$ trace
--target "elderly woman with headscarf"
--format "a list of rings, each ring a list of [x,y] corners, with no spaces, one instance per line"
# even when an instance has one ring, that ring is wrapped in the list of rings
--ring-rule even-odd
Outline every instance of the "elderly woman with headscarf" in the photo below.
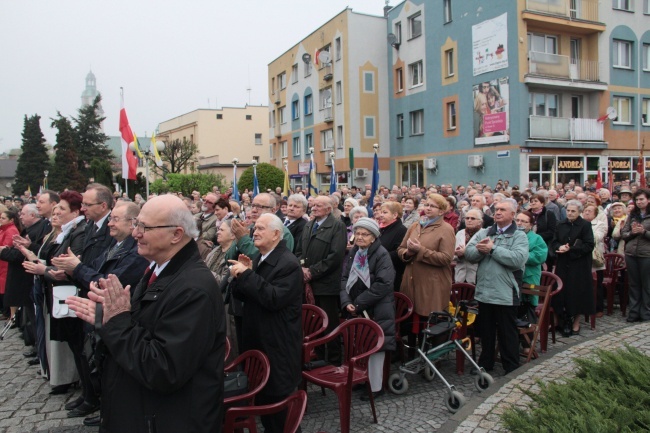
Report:
[[[385,351],[391,351],[396,349],[395,334],[395,313],[393,289],[395,274],[390,255],[378,240],[380,233],[379,225],[372,219],[363,216],[353,225],[355,246],[348,255],[341,282],[340,300],[342,310],[347,317],[364,317],[362,313],[367,312],[369,318],[380,325],[384,333],[384,344],[380,351],[370,356],[368,363],[368,372],[370,384],[374,399],[383,394],[382,382]],[[361,400],[367,400],[369,396],[363,395]]]
[[[357,222],[359,218],[368,217],[368,211],[366,207],[362,206],[356,206],[349,211],[349,216],[351,221],[351,225],[347,227],[347,239],[348,241],[347,246],[347,250],[350,250],[354,245],[354,238],[353,225]]]
[[[348,198],[344,201],[343,210],[341,216],[341,220],[345,223],[346,227],[352,226],[351,215],[351,210],[359,205],[358,201],[353,198]]]

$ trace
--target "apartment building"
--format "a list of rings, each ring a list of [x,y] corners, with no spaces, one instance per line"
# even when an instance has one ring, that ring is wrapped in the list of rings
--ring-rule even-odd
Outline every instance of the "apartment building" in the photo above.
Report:
[[[316,165],[318,187],[327,189],[330,183],[331,165],[333,161],[339,185],[363,185],[371,182],[374,153],[373,145],[378,143],[380,182],[389,182],[389,161],[390,143],[388,115],[389,99],[387,89],[389,81],[386,44],[386,17],[358,13],[348,7],[268,64],[269,93],[268,126],[270,140],[268,157],[271,163],[281,168],[287,165],[292,187],[306,185],[311,151]]]
[[[198,165],[190,167],[190,171],[197,170],[202,173],[219,173],[224,174],[227,183],[233,181],[233,167],[232,162],[235,157],[239,160],[238,173],[251,166],[253,160],[260,162],[270,162],[266,148],[269,142],[269,130],[267,124],[268,106],[248,106],[242,107],[223,107],[219,109],[198,109],[162,122],[158,126],[157,138],[165,141],[186,140],[194,142],[198,147]]]

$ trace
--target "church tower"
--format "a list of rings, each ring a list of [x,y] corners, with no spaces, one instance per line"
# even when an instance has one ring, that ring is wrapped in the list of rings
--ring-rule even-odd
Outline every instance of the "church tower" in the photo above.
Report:
[[[86,85],[85,89],[82,93],[81,97],[81,101],[82,107],[87,105],[91,105],[98,93],[96,85],[96,78],[92,71],[89,72],[86,77]],[[98,115],[102,117],[104,116],[104,112],[100,102],[97,112]],[[102,130],[103,128],[103,121],[102,123]]]

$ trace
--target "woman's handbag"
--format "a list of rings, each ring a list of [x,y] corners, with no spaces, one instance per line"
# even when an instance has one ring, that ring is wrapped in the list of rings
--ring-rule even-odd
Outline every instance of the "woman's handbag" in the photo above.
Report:
[[[53,286],[53,305],[52,316],[57,319],[66,318],[75,318],[77,317],[74,311],[65,304],[65,300],[69,297],[78,295],[78,288],[73,285],[60,285],[58,286]]]
[[[593,249],[592,256],[592,267],[595,268],[601,267],[605,265],[605,260],[604,255],[601,249],[597,246]]]

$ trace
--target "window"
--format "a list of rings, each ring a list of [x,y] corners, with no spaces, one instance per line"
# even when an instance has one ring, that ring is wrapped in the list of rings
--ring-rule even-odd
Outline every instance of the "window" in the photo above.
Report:
[[[292,67],[292,84],[294,84],[298,82],[298,64],[294,64]]]
[[[275,118],[276,114],[275,110],[272,110],[269,114],[269,125],[272,129],[275,125]]]
[[[299,102],[298,100],[294,100],[293,102],[292,100],[292,119],[295,120],[299,119],[300,110],[299,109]]]
[[[423,65],[422,61],[419,61],[410,65],[409,66],[409,72],[411,88],[412,87],[418,86],[423,84]]]
[[[401,185],[424,185],[424,173],[423,162],[421,159],[420,161],[400,163],[399,166],[401,173]]]
[[[444,15],[444,22],[447,23],[452,21],[452,17],[451,0],[445,0],[443,1]]]
[[[455,130],[457,125],[456,120],[456,106],[455,102],[451,102],[447,104],[448,123],[447,128],[450,130]]]
[[[631,3],[633,3],[629,0],[613,0],[613,8],[621,10],[632,11],[631,7]]]
[[[331,87],[329,87],[324,89],[320,90],[319,95],[320,105],[319,105],[321,110],[326,108],[330,108],[332,106],[332,102]]]
[[[304,107],[305,115],[311,115],[313,111],[313,98],[311,94],[304,96]]]
[[[614,67],[623,68],[631,68],[631,48],[632,44],[627,41],[614,40],[612,46],[612,61]]]
[[[286,72],[282,72],[282,73],[278,75],[278,81],[279,89],[281,90],[286,88]]]
[[[247,115],[245,116],[246,120],[252,120],[252,115]]]
[[[301,152],[300,143],[300,137],[294,137],[293,140],[293,147],[292,145],[293,155],[296,156],[300,156],[300,150]]]
[[[650,110],[650,99],[644,98],[642,101],[642,124],[646,126],[650,126],[650,119],[648,118],[648,114]]]
[[[530,51],[542,53],[553,54],[558,54],[557,48],[558,46],[557,41],[557,37],[553,35],[540,34],[534,33],[528,33],[528,46]]]
[[[339,37],[335,39],[335,51],[336,59],[337,61],[341,59],[341,52],[342,48],[341,43],[341,38]]]
[[[617,110],[618,116],[614,121],[614,123],[623,124],[632,124],[631,120],[632,98],[624,97],[613,97],[613,107]]]
[[[336,82],[336,98],[337,104],[341,104],[342,102],[342,85],[341,81],[337,81],[339,82]]]
[[[288,155],[287,150],[287,142],[286,140],[281,142],[281,158],[287,158]]]
[[[409,39],[416,38],[422,34],[422,17],[420,11],[418,13],[408,18],[409,30]]]
[[[396,22],[394,26],[395,33],[394,33],[396,37],[396,42],[397,44],[401,44],[402,38],[402,27],[401,22]]]
[[[223,114],[216,114],[216,119],[218,120],[222,120],[223,118]]]
[[[454,74],[453,50],[454,49],[449,50],[445,51],[445,55],[446,69],[447,77],[453,76]]]
[[[272,94],[275,94],[276,88],[276,84],[275,86],[276,81],[275,77],[272,77],[271,82],[271,86]]]
[[[279,121],[281,124],[285,124],[287,119],[286,120],[285,110],[286,112],[286,107],[280,107],[279,110]]]
[[[644,0],[643,11],[644,14],[650,14],[650,0]]]
[[[559,98],[557,94],[529,93],[529,115],[552,117],[559,117],[559,113],[558,102]]]
[[[344,142],[343,127],[344,126],[340,125],[338,126],[337,127],[337,148],[339,149],[343,149],[344,147]]]
[[[312,68],[312,64],[311,61],[309,62],[304,63],[304,77],[307,77],[311,75]]]
[[[398,68],[397,70],[396,68],[396,91],[398,92],[402,92],[404,87],[403,82],[403,70],[402,68]]]
[[[324,150],[322,151],[333,149],[334,145],[333,140],[333,131],[332,129],[329,129],[321,131],[321,150]]]
[[[375,138],[375,117],[373,116],[364,116],[364,138]]]
[[[374,93],[374,74],[373,72],[365,71],[363,75],[364,77],[364,84],[363,82],[364,89],[364,93]],[[337,85],[337,100],[339,99],[338,96],[338,82]]]
[[[314,147],[313,146],[313,135],[311,134],[305,134],[305,154],[309,154],[310,152],[310,148]]]
[[[642,52],[643,70],[648,71],[650,71],[650,44],[643,44]],[[650,4],[650,1],[647,2]]]
[[[262,145],[262,134],[260,133],[255,133],[255,145]]]
[[[404,136],[404,115],[402,114],[398,114],[397,117],[397,123],[396,127],[397,131],[397,138],[403,138]]]
[[[270,159],[274,159],[275,157],[275,143],[272,143],[269,148],[270,152]]]
[[[420,135],[424,133],[423,126],[423,110],[418,110],[416,111],[410,112],[411,135]]]

